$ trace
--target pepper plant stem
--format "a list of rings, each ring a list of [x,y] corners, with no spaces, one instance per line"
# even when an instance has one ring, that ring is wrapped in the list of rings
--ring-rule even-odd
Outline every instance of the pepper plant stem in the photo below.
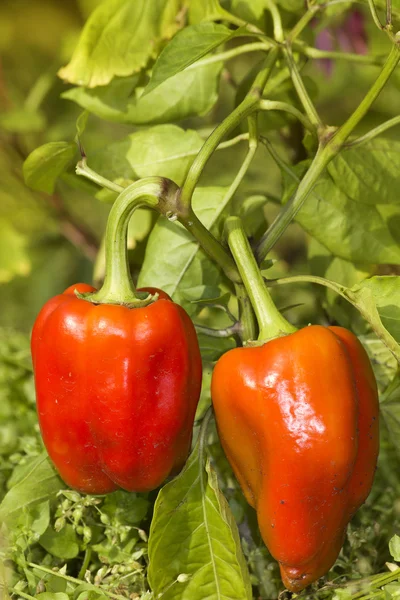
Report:
[[[147,293],[143,299],[136,291],[131,276],[128,259],[127,240],[128,224],[133,211],[138,207],[144,205],[154,209],[163,200],[176,193],[178,188],[172,181],[159,177],[149,177],[129,186],[119,195],[110,212],[107,225],[105,243],[105,254],[106,268],[104,284],[99,291],[84,297],[94,303],[122,304],[132,306],[144,306],[153,300]]]
[[[273,48],[269,52],[262,69],[257,76],[251,89],[244,99],[226,119],[216,127],[204,144],[193,162],[182,187],[180,199],[181,206],[183,210],[189,211],[194,190],[197,185],[205,166],[225,135],[231,131],[245,118],[256,110],[264,88],[273,69],[279,53],[278,48]]]
[[[334,150],[336,154],[352,132],[365,115],[382,90],[391,75],[396,67],[400,59],[400,35],[396,44],[394,44],[388,57],[378,77],[362,101],[346,122],[342,125],[330,141],[329,144]]]
[[[123,187],[105,178],[98,173],[94,171],[87,165],[86,158],[83,158],[77,165],[75,170],[77,175],[83,176],[97,184],[102,187],[104,187],[112,191],[119,193],[123,191]]]
[[[330,153],[320,147],[314,160],[304,177],[300,182],[296,192],[282,209],[260,241],[256,249],[256,255],[259,263],[263,260],[290,224],[313,189],[318,179],[331,159]]]
[[[241,282],[240,277],[235,264],[230,254],[218,241],[202,223],[197,217],[190,206],[189,213],[180,211],[180,203],[178,198],[178,194],[170,194],[167,201],[154,203],[139,200],[135,207],[145,204],[147,206],[156,210],[168,218],[174,218],[180,222],[193,236],[199,243],[204,250],[213,258],[225,273],[230,280],[234,282]],[[80,162],[76,169],[77,173],[84,176],[105,188],[122,193],[127,189],[106,179],[88,167],[86,163]],[[254,152],[252,152],[249,160],[246,158],[242,166],[229,191],[233,195],[237,188],[232,189],[239,176],[241,175],[238,185],[243,177],[244,173],[241,174],[243,167],[247,169]],[[164,179],[164,181],[177,190],[177,186],[170,180]],[[141,183],[146,180],[141,180],[136,183]],[[148,179],[161,179],[156,177]]]
[[[185,211],[178,211],[177,215],[178,219],[185,227],[199,242],[204,251],[217,263],[232,282],[237,283],[241,282],[240,276],[235,264],[230,254],[215,238],[211,233],[199,220],[190,204],[189,215]],[[248,118],[249,134],[249,147],[245,158],[236,176],[224,197],[221,204],[223,210],[229,203],[235,194],[247,171],[253,159],[258,146],[258,132],[256,115],[252,115]]]
[[[307,46],[299,42],[295,42],[292,47],[298,52],[310,58],[317,59],[322,59],[343,60],[349,62],[359,63],[369,65],[381,65],[385,62],[386,56],[378,55],[376,56],[364,55],[353,53],[334,51],[320,50],[320,49]]]
[[[244,231],[241,221],[238,217],[229,217],[225,223],[225,231],[228,243],[237,265],[258,321],[259,329],[259,333],[258,340],[263,341],[285,334],[294,332],[296,330],[281,314],[275,306],[264,282],[252,252]]]
[[[400,125],[400,116],[396,116],[373,129],[364,135],[349,142],[344,145],[347,147],[353,147],[361,145],[367,142],[380,135],[387,130],[395,126]]]
[[[291,47],[287,46],[284,50],[284,54],[288,65],[292,81],[305,112],[312,125],[317,129],[322,127],[322,122],[313,104],[305,87],[298,68],[293,56]]]
[[[285,102],[266,100],[260,100],[259,105],[259,109],[268,111],[270,110],[283,111],[293,115],[301,122],[306,129],[313,133],[315,130],[310,120],[297,109],[289,104]]]
[[[308,9],[301,18],[296,24],[286,37],[286,43],[291,44],[300,34],[312,19],[316,13],[322,7],[317,4],[311,4]]]
[[[382,90],[400,60],[400,37],[393,47],[381,72],[362,101],[349,118],[328,140],[322,140],[316,155],[308,170],[299,185],[295,193],[279,214],[261,239],[256,249],[256,255],[259,263],[263,260],[294,218],[312,191],[318,179],[329,163],[339,152],[354,129],[365,115]]]

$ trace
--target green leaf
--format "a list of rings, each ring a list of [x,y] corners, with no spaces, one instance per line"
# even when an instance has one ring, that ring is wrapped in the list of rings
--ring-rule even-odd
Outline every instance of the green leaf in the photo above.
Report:
[[[137,525],[143,520],[147,513],[149,508],[149,501],[143,494],[139,495],[138,494],[130,493],[120,490],[106,496],[105,500],[102,507],[102,512],[106,514],[117,521],[119,525]]]
[[[29,512],[29,525],[31,530],[36,533],[40,535],[44,533],[48,526],[50,521],[50,509],[49,500],[45,501],[30,507]]]
[[[351,199],[361,203],[373,205],[380,204],[399,204],[398,181],[400,169],[400,143],[393,140],[378,139],[358,147],[346,149],[336,157],[328,166],[328,170],[337,187],[343,191]]]
[[[390,333],[396,341],[400,344],[400,276],[376,276],[365,280],[353,287],[351,291],[356,292],[367,289],[371,292],[381,320],[383,325]]]
[[[136,88],[137,76],[133,76],[126,78],[115,78],[108,86],[93,89],[85,88],[74,88],[64,93],[62,97],[71,100],[103,119],[122,123],[142,125],[148,124],[169,123],[193,116],[201,116],[209,112],[218,98],[219,77],[222,69],[222,62],[191,68],[170,78],[147,95],[142,95],[142,88]]]
[[[394,535],[391,539],[389,543],[389,550],[391,555],[396,562],[400,562],[400,536],[396,535]]]
[[[185,0],[189,10],[189,20],[190,24],[196,24],[205,21],[221,20],[226,15],[226,11],[220,6],[219,0]]]
[[[145,130],[136,132],[98,152],[89,157],[88,162],[90,166],[107,178],[114,180],[120,177],[126,179],[136,179],[149,176],[161,176],[170,178],[181,185],[192,162],[203,142],[198,133],[192,130],[185,130],[173,125],[160,125]]]
[[[259,25],[263,16],[264,12],[267,8],[267,0],[253,0],[249,1],[237,0],[232,0],[230,7],[233,13],[246,21]]]
[[[333,254],[351,262],[361,262],[375,264],[400,264],[400,248],[393,238],[384,218],[375,206],[365,205],[361,209],[359,203],[354,201],[338,188],[330,177],[325,176],[319,179],[313,192],[305,202],[295,218],[305,230],[314,237]],[[293,176],[284,174],[285,189],[284,201],[288,200],[298,183],[294,183]],[[300,163],[294,170],[296,178],[305,172],[306,163]]]
[[[383,588],[385,595],[385,600],[398,600],[400,597],[400,587],[399,583],[391,583],[389,584],[384,586]]]
[[[56,557],[66,560],[74,558],[79,554],[79,547],[77,535],[72,525],[68,524],[60,531],[56,532],[50,525],[47,529],[41,537],[40,536],[39,542],[44,549],[51,554]]]
[[[51,142],[35,149],[26,159],[23,166],[23,171],[25,182],[28,186],[35,190],[46,192],[50,194],[54,192],[55,185],[58,178],[66,169],[73,159],[76,154],[76,146],[74,143],[60,142]]]
[[[210,336],[202,333],[198,333],[198,339],[201,353],[203,361],[213,362],[217,360],[226,352],[236,347],[236,343],[233,337],[227,338],[219,338]]]
[[[22,479],[21,479],[8,491],[0,505],[0,522],[4,522],[8,525],[12,525],[19,517],[20,512],[24,509],[44,501],[53,497],[64,485],[53,468],[46,453],[43,453],[33,460],[28,471]]]
[[[179,600],[186,598],[197,600],[225,598],[231,600],[251,600],[252,594],[250,579],[242,552],[237,528],[227,502],[219,489],[216,475],[208,461],[204,467],[202,442],[198,442],[181,474],[159,492],[155,505],[149,540],[149,565],[148,578],[155,597],[162,594],[163,600]]]
[[[139,276],[138,287],[154,286],[154,282],[187,310],[191,315],[198,310],[197,305],[191,303],[191,300],[217,297],[220,293],[219,285],[221,281],[221,275],[214,263],[201,251],[198,244],[182,225],[176,222],[170,222],[164,217],[160,217],[150,235],[146,250],[145,259]],[[223,188],[196,188],[193,199],[193,205],[195,212],[206,227],[211,228],[216,222],[226,207],[224,199],[227,190]]]
[[[180,72],[207,54],[220,45],[226,42],[236,35],[235,31],[233,32],[223,25],[205,22],[200,24],[186,27],[173,38],[161,53],[154,66],[151,79],[144,91],[144,95],[148,94],[163,82]]]
[[[146,65],[150,58],[156,54],[162,40],[171,36],[177,28],[175,18],[179,8],[180,0],[134,0],[105,0],[93,12],[86,23],[70,63],[59,71],[59,77],[71,83],[91,87],[106,85],[116,76],[127,76],[139,71]]]
[[[73,595],[73,600],[90,600],[105,599],[105,600],[109,597],[99,589],[99,587],[88,583],[84,583],[75,588]]]
[[[395,376],[398,368],[398,364],[392,353],[382,341],[373,334],[367,334],[369,335],[360,336],[359,338],[368,354],[372,364],[380,393],[382,393],[388,386]]]

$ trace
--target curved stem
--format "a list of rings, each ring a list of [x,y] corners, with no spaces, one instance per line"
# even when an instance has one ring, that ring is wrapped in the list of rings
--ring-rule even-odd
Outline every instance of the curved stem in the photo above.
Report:
[[[260,100],[259,105],[260,110],[272,110],[283,111],[293,115],[302,123],[304,127],[312,133],[315,133],[315,129],[309,119],[304,115],[297,109],[289,104],[284,102],[267,100]]]
[[[221,142],[222,138],[235,128],[241,121],[257,109],[257,105],[263,90],[273,69],[278,56],[279,49],[273,48],[269,53],[267,57],[263,68],[257,76],[251,89],[245,98],[225,120],[217,126],[203,145],[192,164],[185,181],[182,187],[180,199],[182,208],[188,212],[191,205],[192,196],[205,166],[213,153]]]
[[[86,158],[83,158],[77,165],[75,170],[77,175],[83,176],[97,184],[102,187],[104,187],[118,193],[122,192],[124,188],[121,186],[110,181],[91,169],[87,164]]]
[[[273,0],[267,0],[266,3],[267,8],[271,14],[273,24],[274,38],[277,42],[281,43],[284,41],[284,37],[282,23],[281,16],[277,7]]]
[[[110,212],[107,224],[105,240],[106,268],[105,280],[101,289],[97,292],[82,295],[85,299],[95,303],[120,304],[136,307],[147,305],[155,299],[149,294],[141,294],[136,292],[131,276],[128,259],[127,242],[128,224],[133,211],[138,207],[144,205],[154,209],[161,202],[167,203],[170,197],[176,194],[178,188],[172,181],[159,177],[150,177],[130,185],[119,195]]]
[[[309,275],[300,275],[298,276],[290,276],[277,279],[268,280],[268,279],[265,280],[268,286],[280,285],[284,284],[297,283],[315,283],[326,287],[331,289],[348,300],[348,299],[345,293],[348,288],[340,284],[333,282],[322,277]]]
[[[368,0],[369,7],[370,9],[371,15],[376,26],[382,31],[384,28],[380,21],[379,16],[377,12],[374,0]]]
[[[387,130],[395,126],[400,125],[400,116],[396,116],[382,124],[371,130],[366,134],[356,139],[346,143],[344,147],[353,147],[358,146],[364,143],[368,142],[379,135],[380,135]]]
[[[258,340],[263,341],[285,334],[291,333],[296,330],[280,313],[274,304],[261,275],[247,239],[240,219],[237,217],[229,217],[225,223],[225,231],[229,245],[249,296],[259,325],[259,335]]]
[[[179,205],[179,209],[177,213],[177,218],[185,227],[199,242],[204,251],[218,264],[230,280],[235,283],[239,283],[241,279],[235,264],[230,254],[225,247],[220,244],[212,234],[199,220],[193,210],[191,204],[188,212]],[[248,119],[249,133],[249,147],[245,158],[234,180],[230,186],[221,203],[221,210],[225,209],[236,192],[244,177],[252,161],[258,146],[258,139],[257,120],[255,115],[251,115]],[[216,217],[217,219],[222,211],[217,211]]]

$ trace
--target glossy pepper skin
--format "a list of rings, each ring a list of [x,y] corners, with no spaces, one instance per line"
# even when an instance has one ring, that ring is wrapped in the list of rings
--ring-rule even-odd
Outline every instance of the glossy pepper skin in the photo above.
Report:
[[[185,311],[160,290],[150,289],[159,293],[159,299],[145,307],[132,309],[122,305],[96,304],[77,297],[74,292],[91,292],[95,289],[85,284],[77,284],[47,302],[40,312],[33,329],[31,342],[40,428],[49,455],[64,481],[71,487],[86,493],[101,494],[121,488],[129,491],[144,492],[157,488],[170,474],[181,470],[190,448],[194,417],[200,393],[202,372],[200,352],[194,326]]]
[[[378,397],[376,382],[368,356],[357,338],[348,330],[338,327],[310,326],[292,334],[272,340],[259,347],[236,348],[222,356],[214,370],[211,391],[218,429],[223,448],[248,502],[256,509],[259,526],[264,542],[280,565],[283,582],[289,590],[297,592],[326,573],[334,563],[340,551],[348,522],[368,495],[372,485],[379,448]]]

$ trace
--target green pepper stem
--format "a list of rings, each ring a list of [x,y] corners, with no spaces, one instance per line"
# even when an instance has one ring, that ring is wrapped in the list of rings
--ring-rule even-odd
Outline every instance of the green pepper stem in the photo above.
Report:
[[[232,253],[243,281],[255,313],[259,327],[259,333],[258,340],[263,341],[296,331],[296,330],[281,314],[276,307],[267,289],[252,252],[243,227],[241,221],[238,217],[229,217],[225,223],[225,233]]]
[[[128,257],[127,242],[128,224],[134,210],[140,206],[145,206],[155,209],[160,202],[168,202],[171,197],[176,195],[178,188],[173,182],[161,177],[148,177],[132,184],[121,192],[114,204],[110,212],[107,224],[105,239],[105,277],[103,285],[99,291],[83,295],[84,299],[95,303],[120,304],[135,307],[145,306],[155,300],[152,295],[137,293],[130,272]]]

